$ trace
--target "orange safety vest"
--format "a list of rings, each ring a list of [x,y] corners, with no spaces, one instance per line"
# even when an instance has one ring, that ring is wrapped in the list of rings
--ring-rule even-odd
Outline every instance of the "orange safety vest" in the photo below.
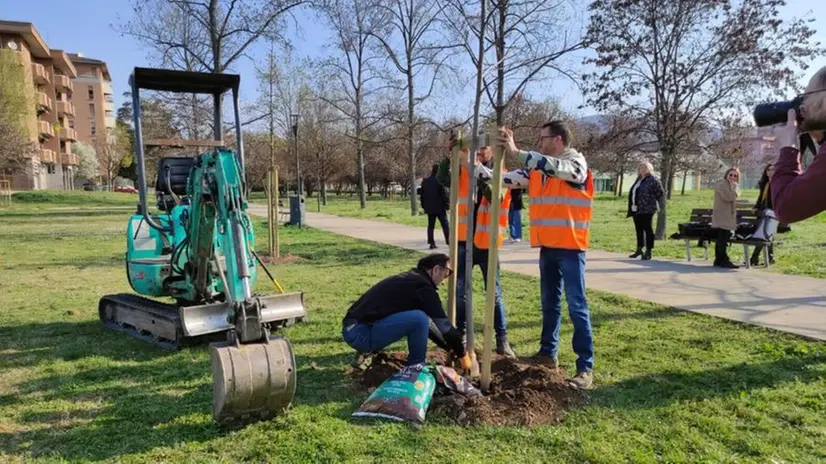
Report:
[[[585,185],[580,188],[556,177],[548,176],[536,170],[531,170],[528,193],[530,197],[530,234],[531,246],[586,251],[589,245],[589,234],[594,194],[593,175],[589,169]]]
[[[459,242],[463,242],[467,240],[467,228],[468,210],[470,206],[468,202],[468,194],[470,186],[470,177],[466,168],[461,166],[459,178],[457,211],[458,217],[457,233]],[[482,198],[476,214],[476,227],[473,238],[474,244],[477,248],[483,249],[487,249],[489,244],[489,236],[491,219],[490,216],[490,204],[486,198]],[[508,211],[511,201],[510,191],[507,190],[500,204],[499,225],[499,231],[497,243],[497,247],[501,247],[508,222]]]

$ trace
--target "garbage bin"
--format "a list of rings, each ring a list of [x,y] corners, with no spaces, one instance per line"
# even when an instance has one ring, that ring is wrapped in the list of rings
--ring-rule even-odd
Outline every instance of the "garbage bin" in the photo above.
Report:
[[[290,198],[290,225],[305,225],[305,201],[303,196],[292,195]]]

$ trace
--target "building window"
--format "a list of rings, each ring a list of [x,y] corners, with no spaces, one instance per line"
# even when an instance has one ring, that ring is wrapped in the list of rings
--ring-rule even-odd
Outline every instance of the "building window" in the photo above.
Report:
[[[74,119],[70,119],[69,118],[68,123],[69,128],[74,129],[75,127],[74,123]]]
[[[55,174],[56,172],[56,165],[54,164],[47,164],[47,173],[50,174]]]
[[[94,89],[92,86],[88,86],[88,96],[89,100],[94,100]]]
[[[94,137],[96,134],[96,126],[95,122],[90,122],[90,132],[92,137]]]
[[[90,103],[89,105],[90,117],[93,118],[95,114],[95,107],[94,103]]]

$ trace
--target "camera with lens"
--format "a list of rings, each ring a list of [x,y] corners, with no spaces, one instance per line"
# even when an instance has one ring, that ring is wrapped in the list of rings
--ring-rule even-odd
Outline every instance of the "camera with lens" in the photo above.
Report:
[[[755,107],[753,114],[754,120],[757,127],[764,127],[788,122],[788,110],[795,109],[797,116],[797,122],[799,127],[803,122],[800,113],[800,106],[805,98],[801,95],[790,101],[773,102],[760,104]]]

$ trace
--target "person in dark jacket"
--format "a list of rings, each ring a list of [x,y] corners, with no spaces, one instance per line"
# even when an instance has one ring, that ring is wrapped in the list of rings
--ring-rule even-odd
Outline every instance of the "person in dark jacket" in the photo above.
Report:
[[[632,186],[628,196],[628,202],[627,217],[633,217],[636,233],[637,249],[629,258],[636,258],[642,256],[642,260],[651,260],[652,252],[654,245],[654,232],[652,227],[653,215],[658,211],[660,202],[664,194],[664,189],[659,179],[653,175],[653,167],[649,161],[641,162],[638,168],[638,177]]]
[[[446,244],[449,240],[449,225],[447,217],[447,212],[449,208],[449,196],[445,187],[437,178],[438,165],[433,165],[431,176],[423,180],[420,189],[420,196],[422,208],[428,217],[427,238],[431,250],[437,248],[434,237],[435,222],[438,219],[442,228]]]
[[[511,238],[514,242],[520,242],[522,237],[522,222],[521,211],[523,208],[523,201],[522,199],[523,189],[511,189],[511,205],[508,214],[509,230]]]
[[[356,351],[357,364],[361,363],[361,358],[371,353],[375,353],[402,338],[407,337],[408,351],[407,366],[425,363],[428,337],[460,358],[465,357],[465,348],[460,333],[450,322],[442,306],[437,287],[453,273],[448,255],[437,253],[422,258],[414,269],[384,279],[371,288],[352,304],[343,320],[342,335],[345,342]]]
[[[773,173],[773,164],[769,163],[764,169],[761,179],[758,182],[759,195],[753,209],[760,217],[768,209],[773,210],[770,189],[770,180]],[[758,265],[760,255],[763,249],[763,245],[756,245],[753,253],[750,259],[750,263],[753,267]],[[773,246],[769,244],[768,249],[770,263],[774,264]]]

